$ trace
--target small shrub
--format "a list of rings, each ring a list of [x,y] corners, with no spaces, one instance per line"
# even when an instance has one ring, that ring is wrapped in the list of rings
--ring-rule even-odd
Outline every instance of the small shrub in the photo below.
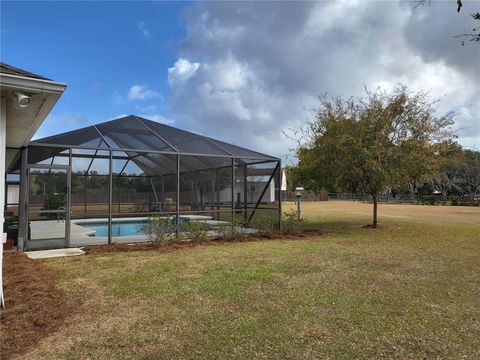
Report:
[[[177,227],[169,217],[159,217],[149,217],[147,224],[146,224],[140,228],[140,231],[144,233],[147,237],[149,241],[151,241],[153,245],[157,246],[162,243],[169,243],[177,239],[176,236],[176,229]]]
[[[240,240],[244,239],[246,236],[245,230],[243,228],[241,223],[237,221],[233,221],[235,222],[225,224],[221,224],[217,227],[217,231],[220,237],[225,239]]]
[[[268,237],[272,235],[277,232],[278,228],[278,223],[277,219],[271,216],[265,215],[260,215],[260,214],[255,216],[252,220],[250,224],[252,228],[256,229],[260,235]]]
[[[200,222],[192,221],[187,221],[182,224],[183,229],[185,232],[185,236],[193,242],[199,242],[204,241],[208,239],[208,225],[204,223]]]
[[[301,221],[299,220],[298,219],[296,210],[290,209],[292,210],[286,211],[283,214],[283,221],[282,225],[284,231],[296,231],[300,229],[300,227]]]

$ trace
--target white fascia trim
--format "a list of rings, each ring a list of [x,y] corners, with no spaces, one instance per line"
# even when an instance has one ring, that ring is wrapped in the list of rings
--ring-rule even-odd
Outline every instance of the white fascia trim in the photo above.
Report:
[[[6,87],[21,88],[22,90],[29,91],[36,93],[45,93],[56,94],[61,95],[65,90],[68,84],[48,80],[26,77],[18,76],[4,73],[0,73],[0,87]]]

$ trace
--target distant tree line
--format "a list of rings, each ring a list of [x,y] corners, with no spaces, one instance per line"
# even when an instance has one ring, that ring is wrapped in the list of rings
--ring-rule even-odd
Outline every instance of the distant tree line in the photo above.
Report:
[[[471,196],[474,198],[480,197],[480,152],[472,150],[464,149],[456,143],[448,145],[444,151],[438,153],[439,169],[429,180],[422,182],[411,182],[409,189],[399,189],[399,193],[411,193],[416,195],[425,196],[434,194],[438,194],[442,201],[446,201],[448,197],[455,196]]]
[[[177,176],[174,174],[161,177],[157,176],[150,177],[144,174],[114,174],[112,183],[114,194],[129,193],[146,193],[153,192],[153,187],[159,195],[163,187],[165,192],[174,192],[177,188]],[[181,174],[180,181],[180,191],[191,191],[193,187],[198,191],[200,198],[213,192],[217,186],[220,190],[230,187],[231,179],[230,169],[221,169],[215,174],[214,170],[204,171],[199,171],[195,176],[194,172]],[[72,173],[71,182],[71,190],[72,194],[81,194],[87,192],[90,194],[100,194],[108,192],[109,184],[109,176],[93,170],[87,175],[81,171]],[[50,174],[42,172],[32,172],[33,182],[30,189],[30,193],[34,195],[49,194],[62,194],[66,192],[66,178],[64,174],[58,175],[54,173]]]

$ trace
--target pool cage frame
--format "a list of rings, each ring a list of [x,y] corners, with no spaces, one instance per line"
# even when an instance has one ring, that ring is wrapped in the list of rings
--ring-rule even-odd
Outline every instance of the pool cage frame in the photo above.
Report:
[[[158,204],[159,200],[152,178],[159,176],[162,180],[162,205],[165,198],[163,191],[163,177],[168,176],[175,176],[175,211],[162,211],[173,215],[174,221],[177,225],[182,215],[181,204],[181,177],[190,174],[195,176],[204,171],[214,171],[216,184],[212,184],[211,204],[209,209],[202,211],[206,213],[215,213],[218,218],[225,211],[220,208],[218,171],[229,171],[230,196],[229,202],[231,213],[230,217],[232,226],[239,223],[237,215],[241,214],[241,226],[248,227],[258,210],[262,209],[262,200],[274,181],[274,208],[268,206],[268,210],[277,210],[277,227],[281,229],[282,208],[281,197],[281,160],[277,158],[203,136],[154,122],[150,120],[131,115],[126,117],[91,126],[70,132],[30,142],[29,147],[21,149],[21,155],[17,168],[20,172],[19,224],[18,241],[18,250],[24,250],[29,239],[28,197],[29,199],[28,170],[30,166],[42,166],[42,161],[52,158],[51,164],[44,167],[55,168],[54,159],[59,157],[68,159],[65,167],[69,169],[65,203],[66,207],[66,247],[71,246],[70,237],[70,229],[72,197],[72,162],[77,158],[90,159],[85,175],[85,182],[95,159],[108,159],[108,194],[108,244],[112,243],[112,225],[114,217],[114,206],[113,197],[115,176],[122,176],[128,164],[132,162],[145,173],[141,177],[149,180],[154,195]],[[159,143],[158,150],[152,142],[144,148],[124,147],[118,145],[119,141],[112,140],[115,127],[120,127],[125,123],[132,124],[136,122],[143,132],[148,132],[150,139],[158,139]],[[248,200],[249,168],[264,165],[272,166],[263,173],[264,187],[253,202]],[[190,137],[193,144],[200,142],[210,145],[212,151],[185,151],[185,147],[162,135],[162,130],[171,131],[176,135]],[[76,141],[57,141],[67,138],[75,139],[75,133],[80,133],[86,129],[94,130],[100,139],[98,145],[80,144]],[[156,173],[165,167],[158,157],[168,159],[175,162],[175,171]],[[196,170],[194,166],[187,172],[183,161],[189,161],[194,159],[205,166]],[[119,173],[114,173],[112,163],[117,160],[126,161]],[[240,181],[243,185],[243,198],[239,204],[240,193],[237,193],[237,179],[240,175],[244,179]],[[148,159],[149,166],[139,164],[140,159]],[[100,128],[106,124],[114,130],[105,131]],[[145,214],[152,215],[161,214],[150,209]],[[94,153],[81,154],[81,151],[89,151]],[[135,138],[135,132],[127,134]],[[85,184],[85,197],[88,188]],[[152,164],[159,167],[152,169]],[[85,217],[87,212],[85,203]],[[214,191],[216,198],[214,202]]]

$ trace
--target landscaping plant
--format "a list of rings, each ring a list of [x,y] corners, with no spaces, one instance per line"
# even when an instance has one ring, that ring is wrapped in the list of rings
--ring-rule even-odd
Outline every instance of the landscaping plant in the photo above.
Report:
[[[187,221],[182,224],[183,229],[185,233],[186,238],[193,242],[200,242],[204,241],[208,239],[208,226],[206,223],[194,221]]]
[[[172,242],[176,240],[176,231],[177,225],[173,222],[171,218],[165,217],[154,216],[148,218],[148,222],[140,228],[140,231],[144,233],[154,246],[158,246],[162,243],[168,243]]]
[[[221,224],[217,227],[217,231],[220,238],[226,239],[237,240],[243,240],[246,236],[245,232],[242,226],[242,223],[236,220],[232,222],[231,223]]]
[[[282,226],[284,231],[287,232],[294,232],[300,229],[300,226],[301,220],[298,220],[298,215],[296,210],[292,209],[289,210],[284,212],[283,211]]]
[[[252,220],[250,224],[252,228],[257,230],[260,235],[267,237],[271,236],[278,231],[278,220],[273,217],[269,215],[261,214],[256,214]]]

